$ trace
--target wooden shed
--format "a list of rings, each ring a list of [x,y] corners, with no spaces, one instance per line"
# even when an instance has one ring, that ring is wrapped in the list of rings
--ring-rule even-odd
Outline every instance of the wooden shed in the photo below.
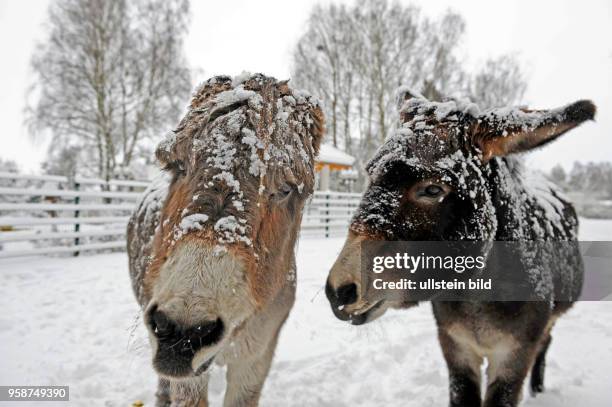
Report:
[[[354,157],[337,148],[327,144],[323,144],[320,149],[319,156],[315,166],[316,171],[319,173],[319,190],[330,190],[330,175],[331,171],[338,171],[351,169],[355,159]]]

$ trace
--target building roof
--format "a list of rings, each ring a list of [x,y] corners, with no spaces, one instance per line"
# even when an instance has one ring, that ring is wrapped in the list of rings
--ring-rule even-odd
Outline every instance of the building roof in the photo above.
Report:
[[[341,150],[328,144],[322,144],[320,148],[318,160],[317,159],[318,164],[328,164],[337,165],[343,167],[351,167],[355,160],[355,158]]]

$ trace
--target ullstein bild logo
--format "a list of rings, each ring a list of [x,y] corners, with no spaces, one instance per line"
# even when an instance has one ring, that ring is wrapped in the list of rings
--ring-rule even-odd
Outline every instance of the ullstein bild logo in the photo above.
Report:
[[[438,300],[443,301],[548,301],[607,300],[612,299],[612,242],[536,242],[532,241],[518,242],[454,242],[442,241],[415,242],[399,241],[395,242],[363,241],[361,247],[361,257],[362,295],[369,301],[389,300],[412,301]]]

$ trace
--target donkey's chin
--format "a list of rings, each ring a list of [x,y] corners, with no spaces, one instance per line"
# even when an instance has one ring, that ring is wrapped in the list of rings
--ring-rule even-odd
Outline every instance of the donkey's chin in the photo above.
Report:
[[[194,376],[199,376],[209,371],[214,361],[214,355],[207,360],[199,365],[194,372]]]
[[[195,379],[209,372],[218,355],[224,348],[223,343],[227,336],[212,346],[201,349],[190,355],[183,354],[179,354],[162,350],[162,354],[158,345],[153,358],[153,366],[155,370],[160,376],[172,381],[178,381]]]
[[[339,319],[348,322],[353,325],[362,325],[378,318],[384,314],[388,308],[388,305],[386,301],[382,300],[372,304],[368,304],[356,309],[347,310],[341,309],[333,309],[335,316]]]
[[[172,381],[189,380],[200,376],[207,373],[215,360],[215,354],[200,362],[196,362],[197,358],[196,358],[190,363],[177,363],[178,361],[163,364],[158,361],[154,361],[154,367],[156,371],[160,376]]]

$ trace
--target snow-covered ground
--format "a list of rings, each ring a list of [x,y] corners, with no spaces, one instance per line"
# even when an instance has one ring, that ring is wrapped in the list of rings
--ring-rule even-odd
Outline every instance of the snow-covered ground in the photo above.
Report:
[[[151,367],[148,344],[128,279],[126,254],[119,253],[75,258],[31,258],[0,261],[0,385],[70,385],[71,405],[104,406],[126,406],[139,399],[152,406],[156,380]],[[267,406],[442,406],[447,404],[447,371],[436,339],[435,326],[428,303],[407,311],[388,312],[381,320],[357,328],[336,320],[331,313],[322,288],[329,269],[342,245],[342,239],[317,240],[305,238],[300,243],[298,254],[298,300],[283,330],[272,369],[264,390],[261,405]],[[579,303],[558,323],[549,355],[546,380],[547,392],[535,398],[525,396],[524,406],[611,406],[612,399],[612,302]],[[583,220],[582,240],[612,240],[612,221]],[[222,369],[213,371],[210,393],[213,405],[220,405],[223,388]]]

